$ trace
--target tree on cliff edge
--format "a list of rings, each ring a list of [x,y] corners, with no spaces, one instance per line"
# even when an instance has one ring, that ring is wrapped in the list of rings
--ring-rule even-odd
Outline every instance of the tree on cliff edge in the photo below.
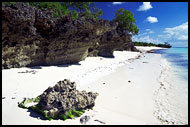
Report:
[[[49,8],[49,9],[53,10],[54,14],[54,17],[61,17],[65,15],[69,14],[69,12],[72,12],[73,17],[75,20],[78,16],[78,13],[82,13],[81,12],[85,14],[85,16],[89,16],[90,14],[93,18],[97,19],[100,15],[101,16],[103,12],[98,8],[95,6],[95,2],[30,2],[28,3],[32,6],[34,6],[40,9],[45,9]]]
[[[55,18],[61,17],[70,14],[68,13],[72,13],[72,17],[77,20],[79,12],[80,13],[84,13],[85,17],[91,17],[96,19],[103,14],[102,10],[96,7],[96,2],[28,2],[30,6],[37,7],[35,8],[42,9],[48,9],[52,10]],[[15,4],[19,2],[17,2],[2,2],[2,4]]]
[[[139,34],[138,33],[139,29],[138,28],[135,24],[136,20],[132,17],[134,16],[133,13],[127,10],[125,10],[121,8],[120,9],[119,8],[115,14],[115,18],[112,20],[117,22],[119,23],[118,27],[122,30],[127,31],[127,32],[132,34],[133,35]]]

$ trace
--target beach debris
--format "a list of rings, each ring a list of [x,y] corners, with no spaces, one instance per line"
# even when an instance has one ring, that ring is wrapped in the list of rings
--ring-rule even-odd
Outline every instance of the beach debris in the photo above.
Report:
[[[93,121],[99,122],[103,124],[107,124],[105,122],[101,121],[96,119],[96,120]]]
[[[71,81],[67,79],[65,79],[62,81],[57,82],[55,86],[47,88],[42,94],[35,98],[29,99],[31,98],[24,98],[24,100],[20,103],[18,103],[18,106],[22,108],[32,109],[33,110],[39,113],[43,114],[43,115],[46,119],[50,120],[58,118],[65,120],[68,119],[72,119],[72,118],[81,116],[87,109],[92,109],[92,108],[95,104],[95,100],[98,95],[98,93],[87,92],[83,90],[84,91],[80,91],[76,90],[76,83]]]
[[[155,51],[153,50],[149,50],[151,51],[147,51],[147,53],[155,53]]]
[[[81,124],[85,124],[90,120],[90,116],[84,115],[86,116],[81,117],[80,120]]]
[[[138,59],[142,56],[140,55],[139,54],[138,56],[134,58]]]
[[[31,71],[25,70],[27,71],[22,71],[17,73],[30,73],[34,74],[38,71],[32,70]]]
[[[35,98],[30,98],[32,99],[28,98],[24,98],[24,100],[22,102],[18,103],[18,106],[21,108],[29,108],[29,107],[37,105],[39,102],[40,101],[39,96]]]
[[[159,84],[162,86],[164,86],[164,84],[162,83]]]

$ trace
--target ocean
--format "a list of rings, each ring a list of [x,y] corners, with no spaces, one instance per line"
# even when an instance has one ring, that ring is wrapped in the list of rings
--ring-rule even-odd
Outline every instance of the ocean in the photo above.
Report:
[[[158,53],[162,55],[162,57],[163,57],[168,60],[171,64],[173,68],[174,73],[175,71],[176,76],[178,76],[184,79],[187,83],[188,85],[188,48],[186,47],[171,47],[173,48],[166,49],[156,50],[155,53]]]
[[[173,72],[168,74],[165,80],[170,86],[166,91],[165,102],[167,99],[167,106],[164,107],[162,112],[167,111],[167,117],[162,117],[164,118],[168,121],[171,121],[176,124],[188,124],[188,48],[174,47],[167,49],[155,50],[155,53],[161,54],[161,58],[162,57],[168,61],[170,65],[170,72]],[[161,103],[164,105],[166,102]]]

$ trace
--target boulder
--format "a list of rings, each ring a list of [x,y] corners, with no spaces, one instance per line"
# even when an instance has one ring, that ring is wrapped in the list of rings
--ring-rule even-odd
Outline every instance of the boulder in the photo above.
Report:
[[[95,99],[97,98],[98,94],[98,93],[89,92],[83,91],[85,90],[81,91],[76,90],[76,83],[71,81],[67,79],[62,80],[64,81],[59,81],[55,86],[47,88],[42,94],[35,98],[25,98],[22,102],[18,103],[18,106],[22,108],[32,109],[33,110],[37,112],[42,114],[45,117],[50,120],[53,119],[60,118],[64,120],[66,120],[68,118],[72,118],[75,116],[79,116],[83,114],[86,109],[92,109],[92,108],[95,104]]]
[[[66,115],[69,111],[71,109],[80,110],[90,108],[94,106],[95,104],[95,100],[98,95],[98,93],[95,93],[83,91],[79,92],[81,91],[76,90],[76,86],[75,82],[71,82],[70,80],[66,79],[62,81],[59,81],[54,87],[50,87],[43,92],[39,97],[40,97],[39,107],[41,107],[41,110],[55,111],[53,112],[57,114],[57,115],[62,114]]]

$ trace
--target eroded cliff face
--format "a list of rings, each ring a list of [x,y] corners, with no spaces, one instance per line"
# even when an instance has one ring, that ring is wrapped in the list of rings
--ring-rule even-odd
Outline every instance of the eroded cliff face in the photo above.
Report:
[[[28,6],[28,4],[20,3],[21,4],[5,6],[7,5],[2,5],[2,68],[8,68],[19,67],[28,66],[41,65],[45,65],[45,55],[44,51],[46,50],[45,44],[46,46],[47,39],[43,37],[40,33],[41,28],[42,26],[44,30],[51,27],[47,23],[42,21],[43,19],[50,20],[51,20],[53,16],[51,12],[42,13],[36,9],[32,7]],[[38,24],[42,24],[40,28]],[[44,18],[41,16],[44,15]]]
[[[106,20],[85,19],[84,15],[80,14],[78,19],[73,20],[71,15],[68,15],[59,19],[53,19],[53,11],[44,10],[40,10],[30,6],[26,3],[18,3],[14,5],[3,5],[2,8],[2,68],[4,69],[16,67],[32,66],[47,65],[54,65],[76,63],[84,59],[88,56],[97,56],[97,55],[109,57],[113,57],[113,51],[118,49],[121,50],[127,49],[127,50],[131,49],[131,35],[117,31],[117,23],[112,23]]]

